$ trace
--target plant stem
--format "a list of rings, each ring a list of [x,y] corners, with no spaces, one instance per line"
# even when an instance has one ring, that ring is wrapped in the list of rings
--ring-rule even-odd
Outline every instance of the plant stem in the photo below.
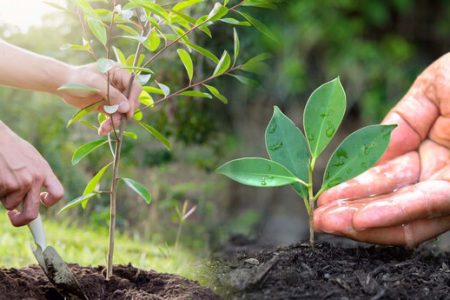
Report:
[[[311,247],[314,248],[315,237],[314,236],[314,212],[315,198],[313,194],[313,172],[315,164],[315,158],[312,158],[309,168],[308,175],[308,202],[309,210],[308,208],[309,224],[309,234],[310,232],[309,240]]]
[[[180,239],[183,223],[184,222],[180,220],[179,225],[177,230],[176,241],[175,239],[175,244],[174,248],[177,249],[178,249],[179,239]]]
[[[106,279],[107,281],[112,276],[113,272],[113,262],[115,239],[116,216],[117,194],[117,183],[120,178],[119,173],[119,168],[121,151],[121,147],[123,140],[123,135],[125,127],[126,121],[126,117],[123,113],[120,119],[120,123],[118,133],[114,126],[114,122],[112,122],[115,135],[116,139],[116,145],[113,157],[114,157],[113,173],[111,185],[110,198],[110,212],[109,235],[109,242],[107,262]],[[125,96],[128,100],[130,94],[134,79],[135,79],[135,75],[134,71],[131,75],[126,92],[125,91]],[[136,50],[135,54],[135,58],[133,64],[135,66],[138,58],[142,49],[141,43],[139,43]],[[148,25],[148,21],[144,25],[143,33],[147,32]]]

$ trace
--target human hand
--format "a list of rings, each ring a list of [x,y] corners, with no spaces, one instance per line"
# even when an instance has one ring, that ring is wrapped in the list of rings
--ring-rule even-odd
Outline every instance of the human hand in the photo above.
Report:
[[[8,211],[8,215],[13,226],[22,226],[27,224],[36,218],[39,212],[39,207],[41,202],[47,207],[52,205],[59,201],[64,196],[64,190],[61,184],[46,161],[34,147],[11,131],[7,126],[0,121],[0,137],[1,141],[0,148],[0,198],[3,205]],[[42,187],[46,189],[46,192],[41,192]]]
[[[399,125],[394,131],[387,151],[377,166],[349,181],[341,184],[323,193],[318,200],[319,207],[314,214],[314,226],[316,230],[345,236],[356,240],[380,244],[403,245],[409,247],[413,247],[450,229],[450,53],[436,61],[421,74],[401,101],[391,110],[382,123]]]
[[[110,103],[107,102],[107,98],[108,88],[106,75],[101,73],[97,68],[97,63],[76,67],[72,67],[68,74],[65,84],[76,84],[88,86],[96,88],[98,92],[90,92],[78,90],[62,90],[58,92],[65,102],[80,109],[103,100],[99,105],[99,110],[103,111],[103,105],[119,105],[118,111],[110,116],[99,126],[99,135],[105,135],[113,129],[112,122],[116,125],[120,123],[121,114],[126,114],[128,118],[132,118],[136,109],[139,107],[139,95],[141,91],[141,87],[137,80],[133,80],[128,98],[124,95],[128,90],[131,77],[131,73],[117,67],[110,70],[111,82],[109,89],[110,97]]]

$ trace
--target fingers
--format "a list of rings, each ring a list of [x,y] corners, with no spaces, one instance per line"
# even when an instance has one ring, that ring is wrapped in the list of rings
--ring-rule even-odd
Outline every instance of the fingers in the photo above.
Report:
[[[390,142],[388,148],[384,154],[379,161],[378,164],[381,164],[408,152],[416,150],[420,144],[422,138],[410,125],[410,124],[406,122],[404,118],[396,112],[390,112],[385,118],[381,124],[395,124],[398,126],[392,131]]]
[[[109,105],[118,105],[118,109],[117,111],[121,113],[128,113],[130,109],[130,104],[128,100],[120,91],[115,88],[111,86],[110,85],[109,92]],[[101,96],[105,99],[108,99],[108,95],[107,97],[108,92],[106,87],[103,87],[99,92]]]
[[[25,199],[22,211],[14,210],[8,211],[8,215],[10,219],[12,225],[17,227],[22,226],[27,224],[33,220],[38,216],[40,203],[40,189],[43,182],[35,181],[32,186]]]
[[[412,248],[445,232],[450,230],[450,216],[441,217],[430,219],[420,219],[407,224],[383,228],[379,228],[360,231],[351,231],[339,233],[339,235],[343,235],[349,238],[360,241],[378,244],[390,245],[405,246]]]
[[[383,198],[372,201],[356,211],[353,217],[352,226],[357,230],[372,228],[393,226],[411,222],[418,219],[422,219],[446,215],[450,215],[450,183],[445,181],[439,181],[427,181],[419,183],[413,186],[402,189]]]
[[[420,219],[427,219],[450,215],[450,183],[443,180],[421,182],[415,185],[407,187],[390,194],[371,198],[367,198],[351,201],[337,201],[321,207],[315,210],[314,217],[314,225],[317,230],[329,233],[337,233],[346,235],[356,232],[361,232],[370,229],[400,226],[400,225],[410,223]]]
[[[437,173],[438,173],[449,164],[450,160],[450,150],[430,140],[425,140],[422,144],[419,149],[420,158],[421,162],[421,168],[420,181],[424,181],[433,178],[438,179],[443,177],[436,177]]]
[[[130,90],[128,91],[130,82],[132,75],[128,71],[121,69],[114,69],[112,74],[113,76],[113,83],[124,93],[128,92],[128,97],[128,101],[130,108],[127,112],[127,118],[132,118],[136,109],[138,108],[140,103],[139,100],[139,96],[142,89],[138,82],[135,78],[132,82]]]
[[[54,173],[50,170],[47,175],[43,184],[47,191],[46,193],[40,193],[39,197],[43,204],[47,207],[49,207],[55,204],[59,201],[64,197],[64,189],[61,183]]]
[[[432,140],[439,144],[448,148],[450,148],[450,113],[449,116],[442,116],[438,117],[433,126],[431,130],[429,135]]]
[[[340,199],[355,199],[368,197],[372,195],[377,195],[387,193],[404,186],[412,184],[417,182],[419,177],[420,167],[419,157],[417,152],[410,152],[397,158],[380,165],[374,167],[362,174],[350,180],[328,190],[321,195],[318,200],[318,205],[322,206]]]
[[[119,125],[121,120],[121,114],[116,114],[118,113],[111,115],[99,126],[98,133],[101,136],[103,136],[107,134],[112,131],[115,126],[116,129]],[[113,125],[114,122],[114,127]]]

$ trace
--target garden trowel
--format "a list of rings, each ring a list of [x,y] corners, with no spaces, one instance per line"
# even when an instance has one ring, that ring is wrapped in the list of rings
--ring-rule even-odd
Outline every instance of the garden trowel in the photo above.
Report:
[[[43,271],[51,282],[55,285],[59,292],[70,299],[89,299],[82,290],[78,281],[67,265],[53,247],[47,245],[45,235],[44,229],[40,215],[36,219],[29,223],[28,226],[33,236],[36,246],[33,253]]]

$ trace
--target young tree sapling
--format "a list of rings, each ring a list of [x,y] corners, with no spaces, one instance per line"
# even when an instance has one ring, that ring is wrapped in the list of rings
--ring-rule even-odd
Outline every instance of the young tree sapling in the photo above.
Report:
[[[303,118],[303,126],[306,137],[294,123],[275,106],[273,114],[265,133],[266,148],[270,159],[255,157],[244,158],[233,160],[224,164],[218,168],[217,172],[243,184],[259,187],[276,187],[290,185],[303,200],[309,217],[310,239],[310,245],[314,246],[314,238],[313,217],[316,200],[323,192],[366,171],[378,161],[387,149],[392,131],[397,125],[373,125],[362,128],[354,132],[344,139],[331,156],[326,167],[321,187],[314,194],[313,175],[317,160],[334,136],[342,121],[346,110],[346,96],[339,77],[322,85],[313,92],[305,106]]]
[[[175,97],[205,98],[209,99],[216,98],[225,104],[229,100],[210,82],[222,76],[231,76],[241,81],[245,81],[246,77],[235,74],[240,71],[251,71],[268,56],[263,55],[257,56],[244,63],[239,64],[240,44],[236,29],[233,29],[234,44],[232,57],[225,49],[220,58],[211,51],[195,43],[191,37],[196,31],[212,39],[211,27],[218,22],[238,26],[252,26],[263,33],[273,38],[266,26],[241,9],[248,7],[274,8],[273,0],[243,0],[215,2],[211,8],[206,0],[168,1],[164,4],[159,1],[141,0],[113,1],[101,0],[72,0],[73,10],[50,3],[53,7],[61,9],[80,20],[83,33],[81,44],[73,44],[63,45],[65,49],[87,52],[96,60],[96,68],[107,77],[108,91],[106,98],[80,110],[68,121],[68,128],[77,122],[97,131],[98,125],[84,119],[88,115],[98,111],[99,107],[104,107],[98,114],[99,124],[118,111],[118,105],[111,105],[109,87],[112,80],[111,72],[116,68],[129,70],[132,75],[125,93],[126,98],[135,79],[144,86],[139,98],[143,107],[135,112],[133,119],[170,151],[170,141],[153,126],[143,121],[143,111],[150,108],[154,109],[159,104]],[[112,276],[116,217],[117,187],[120,180],[147,202],[151,203],[151,194],[144,185],[133,179],[120,176],[119,171],[121,148],[125,138],[137,140],[137,133],[125,130],[126,118],[122,116],[119,124],[113,124],[113,131],[105,138],[101,138],[79,147],[73,154],[72,163],[75,165],[92,152],[108,145],[112,156],[112,160],[103,166],[89,182],[81,196],[69,202],[61,211],[80,205],[85,208],[91,198],[103,194],[108,194],[110,198],[109,242],[107,260],[106,279]],[[164,84],[155,66],[156,60],[172,50],[176,50],[180,67],[185,69],[188,83],[171,91],[176,83],[172,82]],[[206,58],[207,63],[201,66],[211,74],[204,78],[195,72],[193,54]],[[69,82],[58,89],[83,91],[87,93],[98,91],[95,87]],[[98,188],[108,168],[112,169],[111,182],[107,188],[102,190]],[[136,46],[130,55],[126,55],[127,49],[119,49],[119,41],[125,41]],[[207,13],[194,13],[192,7],[200,11],[207,7]],[[198,59],[198,64],[204,60]]]

